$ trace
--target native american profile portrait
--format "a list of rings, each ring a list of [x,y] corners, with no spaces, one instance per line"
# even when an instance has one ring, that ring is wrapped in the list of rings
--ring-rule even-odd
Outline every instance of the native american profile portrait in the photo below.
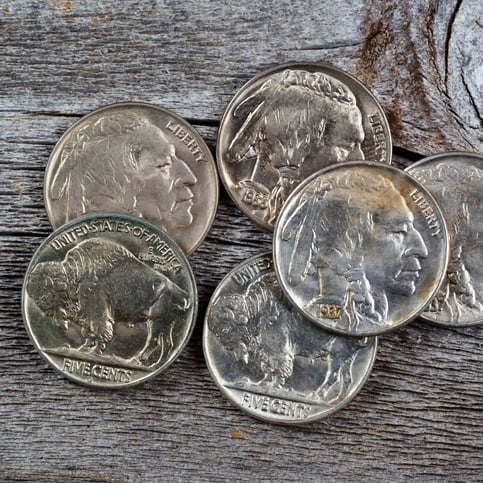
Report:
[[[313,181],[300,197],[297,205],[282,227],[281,234],[282,240],[292,240],[292,245],[288,270],[288,284],[293,287],[305,287],[307,294],[313,293],[312,297],[308,296],[306,309],[317,317],[325,319],[338,328],[351,329],[369,329],[387,324],[388,301],[391,296],[408,297],[414,294],[422,266],[420,262],[428,256],[428,250],[421,234],[414,225],[414,217],[403,197],[389,180],[381,175],[355,168],[342,173],[330,173]]]
[[[102,211],[121,212],[144,218],[168,231],[173,228],[189,225],[194,221],[191,211],[194,195],[191,187],[197,182],[197,178],[187,164],[176,155],[175,147],[162,130],[145,118],[134,113],[104,115],[95,121],[73,131],[67,140],[61,154],[60,161],[53,175],[48,195],[52,199],[64,204],[65,219],[59,221],[59,225],[89,212]]]
[[[252,163],[251,176],[239,182],[239,189],[247,189],[249,193],[255,193],[250,202],[264,213],[265,221],[272,227],[283,203],[300,181],[316,171],[336,162],[365,159],[360,146],[365,138],[361,114],[354,95],[344,83],[326,74],[301,70],[286,70],[272,75],[251,95],[238,104],[234,109],[233,117],[245,120],[228,147],[228,161],[232,163]]]
[[[450,253],[446,279],[437,295],[433,300],[429,309],[431,313],[439,314],[445,319],[455,323],[472,320],[483,312],[483,270],[482,266],[483,254],[483,170],[473,166],[455,166],[446,162],[441,162],[435,165],[418,167],[413,174],[422,184],[428,187],[443,207],[448,203],[447,216],[447,223],[450,236]]]

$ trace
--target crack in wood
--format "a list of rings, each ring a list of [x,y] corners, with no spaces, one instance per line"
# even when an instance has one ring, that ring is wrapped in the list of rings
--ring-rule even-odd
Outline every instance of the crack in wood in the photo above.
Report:
[[[480,126],[483,126],[483,119],[480,113],[477,102],[476,101],[473,96],[473,94],[467,83],[465,77],[464,72],[462,69],[460,72],[461,81],[469,97],[470,101],[471,104],[476,114],[480,121]]]
[[[409,150],[405,148],[396,146],[393,146],[393,153],[398,156],[404,157],[405,158],[409,161],[411,162],[415,162],[421,159],[426,156],[424,154]]]
[[[453,12],[449,20],[449,21],[445,43],[445,49],[444,53],[445,57],[445,70],[444,79],[446,94],[449,98],[448,85],[449,66],[450,46],[452,33],[454,24],[459,11],[462,5],[464,0],[457,0],[457,2]]]
[[[320,51],[334,50],[338,50],[346,48],[358,47],[364,43],[362,42],[355,42],[353,43],[340,44],[332,45],[326,45],[322,44],[316,45],[303,46],[295,48],[282,48],[278,50],[281,52],[304,51],[315,51],[322,50]]]

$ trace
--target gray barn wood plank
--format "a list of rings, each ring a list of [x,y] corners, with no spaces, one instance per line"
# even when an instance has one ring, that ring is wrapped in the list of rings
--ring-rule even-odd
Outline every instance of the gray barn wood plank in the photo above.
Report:
[[[202,319],[211,294],[224,275],[240,261],[271,248],[271,238],[242,215],[222,189],[216,221],[204,244],[191,257],[200,292],[200,311],[194,335],[179,360],[157,378],[124,392],[95,391],[69,382],[46,365],[32,346],[20,317],[20,292],[24,273],[34,250],[51,231],[43,206],[42,189],[44,169],[51,150],[66,128],[86,113],[106,103],[131,100],[154,102],[191,120],[214,151],[218,123],[231,97],[250,77],[268,67],[287,61],[328,61],[360,77],[376,94],[388,115],[393,130],[397,165],[402,167],[426,154],[452,149],[482,150],[482,96],[481,3],[476,0],[417,0],[409,2],[360,0],[237,2],[199,1],[10,1],[0,0],[0,275],[0,419],[0,478],[12,481],[258,481],[404,481],[479,481],[483,472],[483,405],[482,362],[483,334],[481,329],[440,329],[418,321],[380,339],[380,351],[367,385],[350,405],[326,420],[303,427],[281,427],[258,422],[233,407],[219,392],[208,374],[201,348]]]

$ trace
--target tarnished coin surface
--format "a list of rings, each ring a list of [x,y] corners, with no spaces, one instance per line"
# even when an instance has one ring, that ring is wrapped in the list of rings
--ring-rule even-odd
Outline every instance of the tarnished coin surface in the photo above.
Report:
[[[425,319],[439,324],[451,326],[469,326],[483,323],[483,156],[470,153],[455,152],[428,157],[405,169],[431,192],[444,213],[450,237],[450,255],[446,277],[442,287],[427,309],[420,315]]]
[[[320,328],[302,316],[287,300],[280,288],[273,267],[271,253],[252,258],[241,264],[225,277],[216,290],[210,302],[205,319],[203,342],[205,356],[210,373],[223,394],[241,409],[253,416],[269,422],[297,424],[322,418],[347,404],[359,392],[369,375],[376,355],[377,337],[358,338],[335,335]]]
[[[23,318],[28,332],[36,348],[51,365],[70,379],[93,387],[118,388],[137,384],[156,375],[175,360],[188,341],[195,323],[197,311],[197,291],[194,277],[183,251],[175,241],[156,227],[138,218],[125,215],[96,213],[86,215],[63,226],[46,239],[35,254],[26,273],[22,297]]]
[[[382,108],[370,92],[354,77],[328,64],[316,63],[294,63],[280,66],[262,73],[245,84],[230,103],[221,122],[217,145],[217,160],[221,178],[232,199],[246,215],[265,229],[272,230],[283,203],[297,185],[313,173],[333,163],[363,159],[385,163],[391,163],[392,149],[391,138],[388,124]]]
[[[141,217],[161,228],[178,241],[188,255],[196,249],[208,233],[215,215],[218,201],[218,178],[215,163],[208,148],[195,129],[177,115],[159,107],[143,103],[122,103],[104,107],[85,116],[68,129],[56,145],[50,157],[46,170],[44,186],[44,196],[47,213],[52,226],[56,228],[88,212],[119,212]]]
[[[286,295],[312,321],[335,332],[350,335],[376,335],[394,329],[416,317],[436,294],[445,274],[448,256],[448,237],[441,211],[429,192],[408,174],[393,167],[378,163],[352,162],[332,166],[314,175],[295,191],[284,206],[274,233],[274,258],[276,271]]]

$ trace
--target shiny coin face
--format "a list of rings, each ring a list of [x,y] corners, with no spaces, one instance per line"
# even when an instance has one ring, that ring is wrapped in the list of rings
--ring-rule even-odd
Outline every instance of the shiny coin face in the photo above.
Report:
[[[197,308],[197,291],[193,274],[182,250],[172,239],[156,227],[140,219],[124,215],[98,213],[87,215],[65,225],[47,238],[34,255],[26,274],[23,289],[22,308],[25,325],[36,348],[52,366],[73,381],[94,387],[119,388],[133,385],[155,376],[175,360],[188,341],[195,323]]]
[[[448,237],[444,221],[438,206],[428,191],[409,175],[395,168],[378,163],[354,162],[332,166],[316,174],[297,189],[284,206],[274,233],[274,249],[275,267],[283,288],[289,299],[311,320],[323,327],[347,335],[376,335],[394,329],[416,317],[432,299],[441,284],[446,271],[448,252]]]
[[[211,375],[224,395],[248,414],[269,422],[292,424],[304,423],[325,417],[348,403],[362,387],[370,372],[375,358],[377,343],[376,338],[350,338],[329,333],[303,317],[287,300],[280,288],[273,267],[271,253],[249,259],[237,267],[222,281],[212,297],[206,314],[203,338],[204,353]]]
[[[470,153],[446,153],[424,159],[407,168],[406,171],[414,177],[431,192],[444,213],[450,237],[450,252],[448,268],[445,280],[440,290],[427,309],[420,315],[426,320],[448,326],[462,326],[483,324],[483,156]]]
[[[89,114],[69,128],[54,148],[47,166],[44,187],[44,196],[47,213],[52,226],[56,228],[88,212],[120,212],[140,217],[161,228],[178,241],[187,254],[191,254],[204,239],[210,228],[216,212],[218,197],[218,181],[215,163],[207,146],[195,130],[183,119],[171,112],[152,105],[141,103],[123,103],[105,107]]]
[[[246,215],[265,229],[272,230],[283,203],[299,183],[317,171],[334,163],[361,159],[390,164],[392,147],[388,123],[380,105],[366,88],[352,76],[330,65],[314,63],[294,63],[280,66],[262,73],[250,81],[241,89],[228,106],[221,123],[217,146],[217,160],[222,181],[233,200]]]

